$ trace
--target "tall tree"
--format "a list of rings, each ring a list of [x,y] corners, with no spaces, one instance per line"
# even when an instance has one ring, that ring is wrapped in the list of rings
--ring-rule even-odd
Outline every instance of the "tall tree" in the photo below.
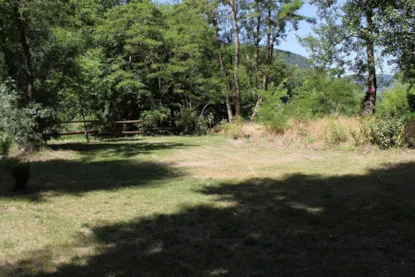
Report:
[[[240,117],[241,113],[241,92],[239,76],[240,64],[240,50],[239,25],[238,27],[239,19],[239,0],[230,0],[225,3],[230,7],[231,13],[232,25],[233,29],[234,51],[234,57],[233,64],[234,62],[233,71],[234,82],[235,100],[235,115]]]
[[[226,87],[227,91],[225,97],[225,101],[228,119],[229,123],[233,121],[233,111],[230,99],[230,97],[229,93],[232,89],[232,85],[228,80],[228,76],[224,62],[222,51],[222,45],[220,37],[220,29],[218,21],[218,9],[220,9],[216,6],[215,8],[214,6],[210,15],[210,20],[212,24],[215,31],[215,46],[218,58],[219,65],[223,80],[226,84]]]
[[[380,66],[376,61],[376,55],[383,47],[379,34],[382,29],[382,22],[381,20],[384,9],[389,6],[391,2],[384,0],[348,0],[344,2],[315,0],[313,2],[317,4],[319,8],[320,25],[314,28],[317,37],[309,36],[302,39],[302,43],[310,50],[312,59],[317,66],[321,68],[330,70],[334,69],[336,74],[341,75],[347,70],[353,71],[362,77],[366,77],[367,90],[362,109],[362,115],[366,116],[374,113],[376,104],[377,84],[377,70]]]
[[[259,45],[265,37],[265,51],[261,68],[263,76],[262,79],[262,89],[267,91],[270,81],[270,72],[273,65],[275,48],[286,36],[290,26],[294,29],[298,29],[298,23],[302,20],[312,20],[299,14],[298,12],[305,3],[301,0],[273,0],[269,1],[255,1],[252,3],[253,7],[254,20],[256,25],[255,28],[251,29],[255,47],[255,67],[259,69]],[[254,119],[263,100],[262,96],[259,94],[252,116]],[[258,84],[256,89],[259,89]]]
[[[394,0],[389,0],[384,8],[382,12],[382,27],[381,40],[384,47],[384,53],[393,57],[391,62],[404,72],[404,77],[413,83],[415,82],[415,33],[414,27],[415,25],[415,0],[402,0],[398,1]]]

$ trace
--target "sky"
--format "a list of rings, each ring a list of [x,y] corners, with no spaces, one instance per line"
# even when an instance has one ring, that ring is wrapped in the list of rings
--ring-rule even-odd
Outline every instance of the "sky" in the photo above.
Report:
[[[307,35],[312,32],[312,28],[311,24],[302,21],[299,25],[299,31],[291,31],[288,35],[287,39],[281,42],[277,48],[283,50],[289,51],[306,57],[310,57],[309,56],[305,48],[300,45],[297,39],[296,34],[302,37]],[[300,11],[299,14],[306,16],[315,18],[316,16],[317,8],[309,4],[305,4]],[[176,0],[155,0],[156,2],[163,3],[172,3]],[[345,0],[340,0],[341,3]]]
[[[279,46],[276,47],[279,49],[289,51],[309,58],[309,55],[304,47],[302,47],[298,41],[296,36],[304,37],[312,32],[312,24],[302,21],[299,25],[299,30],[297,31],[294,30],[290,31],[286,40],[281,42]],[[310,17],[316,17],[317,7],[307,4],[305,4],[300,11],[299,14]]]

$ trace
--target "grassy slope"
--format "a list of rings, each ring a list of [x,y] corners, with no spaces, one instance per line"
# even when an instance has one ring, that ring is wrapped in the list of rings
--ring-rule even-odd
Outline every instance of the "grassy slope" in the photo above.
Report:
[[[77,141],[56,143],[33,157],[31,182],[29,192],[15,196],[6,188],[10,181],[6,175],[0,173],[0,276],[413,276],[415,272],[414,209],[415,151],[325,151],[266,148],[238,141],[227,142],[222,136],[212,137],[160,137],[86,144]]]

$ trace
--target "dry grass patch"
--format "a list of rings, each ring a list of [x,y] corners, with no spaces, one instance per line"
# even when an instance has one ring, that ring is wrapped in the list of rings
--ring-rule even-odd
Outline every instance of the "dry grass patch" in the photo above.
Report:
[[[263,125],[251,122],[243,124],[241,128],[243,134],[241,137],[253,143],[278,147],[286,147],[290,146],[298,148],[323,149],[338,145],[345,147],[351,147],[357,144],[355,136],[361,133],[363,124],[358,118],[340,117],[326,117],[309,121],[296,121],[292,120],[290,123],[291,128],[286,129],[285,131],[276,133],[271,130],[267,130]]]

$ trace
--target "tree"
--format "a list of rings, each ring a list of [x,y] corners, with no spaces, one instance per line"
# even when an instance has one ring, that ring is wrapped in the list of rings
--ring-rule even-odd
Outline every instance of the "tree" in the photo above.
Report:
[[[367,115],[372,114],[375,110],[377,87],[376,73],[379,66],[376,62],[376,48],[382,47],[378,35],[381,25],[379,18],[384,1],[378,0],[349,0],[343,3],[337,3],[337,1],[322,1],[318,0],[314,1],[318,6],[321,24],[313,29],[318,37],[308,36],[301,41],[311,52],[312,59],[320,69],[334,69],[338,75],[344,74],[347,69],[355,72],[362,77],[366,75],[367,81],[367,90],[362,111],[362,115]]]
[[[239,4],[238,0],[230,0],[225,3],[230,7],[231,13],[232,25],[233,29],[234,49],[234,55],[233,64],[234,62],[233,70],[235,98],[235,115],[240,117],[241,113],[241,92],[239,76],[240,58],[240,48],[239,31],[238,20],[239,22],[238,12],[239,8]]]
[[[413,31],[415,4],[412,0],[393,1],[387,0],[349,0],[344,2],[316,0],[312,1],[318,5],[321,24],[313,30],[317,33],[317,37],[308,36],[302,40],[303,44],[308,47],[315,65],[321,68],[335,70],[339,75],[344,74],[346,69],[355,72],[367,81],[367,90],[361,115],[370,115],[375,111],[377,87],[377,73],[381,67],[381,62],[377,62],[377,57],[392,57],[391,64],[396,64],[400,69],[405,71],[407,77],[414,76],[413,68],[415,64],[415,57],[412,50],[414,46],[413,37]]]
[[[261,70],[262,74],[262,89],[267,91],[270,80],[270,73],[274,60],[274,48],[286,37],[290,24],[294,29],[298,29],[298,24],[300,20],[309,19],[298,14],[298,12],[304,4],[301,0],[280,0],[276,1],[246,1],[245,5],[248,12],[246,16],[245,25],[247,33],[248,39],[253,41],[254,49],[254,73],[255,85],[257,92],[259,88],[258,74]],[[255,118],[257,111],[263,100],[262,96],[259,95],[251,118]],[[265,37],[265,43],[264,56],[260,59],[260,45]]]
[[[392,63],[396,65],[400,70],[404,72],[404,77],[413,83],[415,79],[415,39],[414,41],[415,32],[413,28],[415,25],[415,0],[402,0],[400,1],[389,1],[389,5],[384,8],[382,14],[382,27],[381,40],[384,47],[384,54],[392,56]]]

